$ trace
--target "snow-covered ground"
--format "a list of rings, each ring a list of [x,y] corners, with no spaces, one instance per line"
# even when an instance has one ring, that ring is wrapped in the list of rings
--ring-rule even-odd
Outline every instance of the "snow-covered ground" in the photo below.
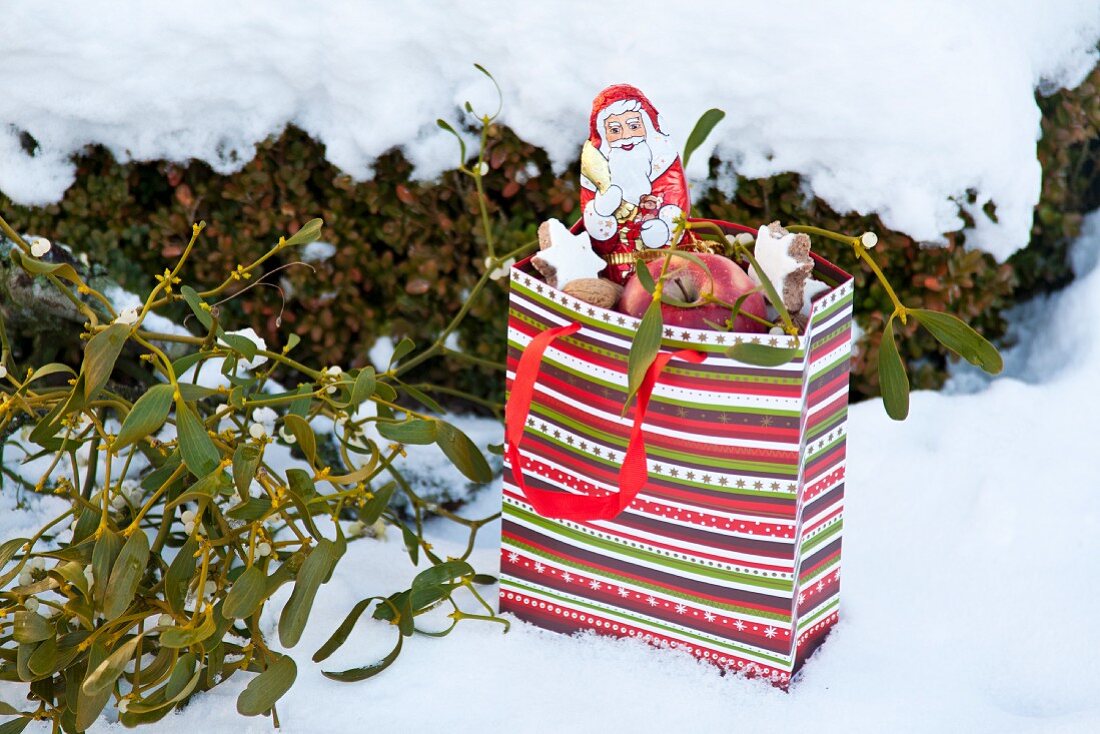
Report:
[[[664,114],[664,126],[681,141],[704,109],[720,106],[730,114],[707,145],[749,177],[794,169],[837,210],[879,211],[887,225],[928,241],[962,226],[955,201],[973,188],[981,231],[967,240],[1003,257],[1026,244],[1041,177],[1033,149],[1040,125],[1032,90],[1076,84],[1095,62],[1100,13],[1095,0],[857,0],[766,2],[634,2],[618,8],[574,0],[553,3],[317,1],[151,3],[146,0],[92,0],[63,4],[8,0],[0,36],[0,189],[21,202],[55,201],[74,179],[70,155],[89,143],[103,143],[123,159],[202,158],[225,172],[250,160],[256,142],[293,122],[326,143],[329,160],[356,177],[370,176],[372,161],[389,147],[403,145],[423,178],[455,165],[454,141],[434,125],[437,117],[455,118],[467,98],[484,111],[496,107],[492,88],[470,65],[480,61],[499,78],[505,97],[504,120],[526,139],[547,149],[559,169],[578,155],[594,93],[611,82],[631,81],[646,90]],[[21,149],[19,132],[32,134],[40,146],[32,157]],[[990,199],[997,204],[998,224],[979,213]],[[706,155],[697,155],[690,173],[704,174]]]
[[[324,679],[309,658],[359,598],[405,587],[413,574],[398,538],[353,541],[330,583],[321,588],[306,636],[291,652],[300,665],[297,683],[279,705],[284,731],[294,734],[371,730],[418,732],[579,731],[619,732],[808,730],[827,732],[1096,732],[1100,728],[1100,632],[1093,622],[1100,573],[1100,487],[1095,419],[1100,410],[1100,347],[1091,315],[1100,312],[1100,215],[1093,215],[1073,254],[1079,277],[1066,291],[1029,307],[1019,346],[1006,356],[1013,373],[969,394],[915,393],[908,422],[890,422],[877,400],[853,407],[850,421],[841,622],[787,695],[758,682],[725,676],[681,653],[597,637],[568,638],[515,622],[506,636],[497,625],[466,622],[447,639],[412,638],[394,667],[364,684],[341,684]],[[234,703],[247,678],[238,676],[155,727],[164,734],[199,731],[270,732],[270,721],[238,717]],[[395,630],[386,623],[362,620],[350,641],[322,666],[336,670],[366,664],[387,653]],[[11,496],[0,495],[0,537],[25,534],[45,513],[11,511]],[[490,573],[497,567],[497,525],[484,529],[473,562]],[[458,554],[465,543],[452,526],[439,522],[431,534],[438,553]],[[478,517],[499,508],[499,493],[487,490],[465,512]],[[270,606],[265,626],[273,633],[278,612]],[[93,732],[121,732],[123,727],[103,722]],[[11,701],[12,686],[0,690]]]

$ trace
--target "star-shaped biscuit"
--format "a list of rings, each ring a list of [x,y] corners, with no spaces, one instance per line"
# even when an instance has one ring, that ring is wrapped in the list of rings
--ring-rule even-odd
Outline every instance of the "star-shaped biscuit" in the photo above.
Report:
[[[600,272],[606,268],[607,264],[600,256],[593,251],[588,233],[583,231],[574,236],[559,220],[551,219],[541,224],[539,230],[540,252],[532,258],[532,263],[550,286],[561,289],[575,280],[596,278]]]
[[[803,306],[806,283],[813,269],[813,261],[809,254],[810,250],[810,237],[803,233],[790,233],[777,222],[760,227],[753,253],[761,268],[776,289],[789,313],[798,313]],[[758,285],[761,281],[754,268],[749,267],[749,275]]]

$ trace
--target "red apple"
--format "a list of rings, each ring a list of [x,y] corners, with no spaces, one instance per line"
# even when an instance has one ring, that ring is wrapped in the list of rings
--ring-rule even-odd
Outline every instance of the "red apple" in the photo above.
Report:
[[[664,284],[664,293],[678,300],[694,304],[704,304],[704,295],[711,292],[712,282],[705,269],[685,258],[673,256]],[[743,294],[754,289],[756,285],[743,269],[729,258],[717,254],[697,253],[698,258],[707,265],[713,278],[713,296],[731,305]],[[688,308],[663,303],[662,308],[662,320],[668,326],[699,329],[713,329],[708,321],[723,325],[731,313],[728,307],[712,303]],[[651,303],[652,297],[634,273],[627,283],[619,304],[619,310],[639,319]],[[763,325],[742,314],[749,313],[765,318],[765,302],[761,293],[754,293],[745,300],[734,323],[733,331],[760,333],[766,330]],[[664,257],[645,264],[654,281],[659,277]]]

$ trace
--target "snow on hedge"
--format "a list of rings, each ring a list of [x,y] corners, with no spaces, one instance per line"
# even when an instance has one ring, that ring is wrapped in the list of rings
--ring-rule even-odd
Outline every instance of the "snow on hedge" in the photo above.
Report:
[[[505,120],[526,139],[547,149],[559,171],[577,155],[586,131],[589,100],[605,84],[628,80],[644,88],[664,113],[666,126],[682,140],[701,111],[716,105],[730,113],[708,145],[747,176],[797,170],[834,209],[881,213],[887,225],[928,241],[962,226],[956,200],[977,191],[976,211],[989,200],[997,203],[997,224],[980,215],[976,243],[1002,258],[1026,244],[1042,175],[1034,152],[1040,118],[1033,91],[1077,84],[1095,62],[1100,15],[1092,0],[940,0],[737,3],[637,3],[606,7],[579,0],[554,3],[469,2],[449,4],[375,2],[231,3],[202,0],[176,4],[115,0],[60,4],[15,0],[6,4],[0,38],[0,189],[23,204],[57,201],[75,178],[71,156],[89,143],[103,143],[122,159],[204,159],[227,173],[252,157],[255,143],[292,122],[325,142],[330,161],[356,177],[370,177],[372,160],[392,146],[404,146],[421,176],[429,179],[455,163],[454,141],[433,125],[437,117],[454,117],[467,98],[484,107],[494,103],[490,86],[470,66],[476,60],[494,72],[505,90]],[[33,156],[22,151],[20,132],[29,132],[40,145]],[[704,175],[706,155],[697,155],[689,173]]]

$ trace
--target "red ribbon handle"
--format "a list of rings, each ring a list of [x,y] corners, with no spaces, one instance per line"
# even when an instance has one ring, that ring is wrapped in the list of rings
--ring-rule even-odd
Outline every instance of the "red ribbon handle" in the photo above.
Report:
[[[672,358],[696,364],[703,362],[707,355],[690,349],[660,353],[647,371],[637,394],[637,406],[627,451],[619,475],[619,492],[601,495],[579,495],[527,486],[524,480],[519,449],[535,391],[535,384],[544,353],[554,339],[576,333],[582,326],[575,322],[564,326],[547,329],[532,339],[519,360],[506,410],[506,452],[516,484],[537,512],[544,517],[581,521],[612,519],[625,510],[635,498],[648,479],[646,452],[642,427],[653,388],[660,373]]]

